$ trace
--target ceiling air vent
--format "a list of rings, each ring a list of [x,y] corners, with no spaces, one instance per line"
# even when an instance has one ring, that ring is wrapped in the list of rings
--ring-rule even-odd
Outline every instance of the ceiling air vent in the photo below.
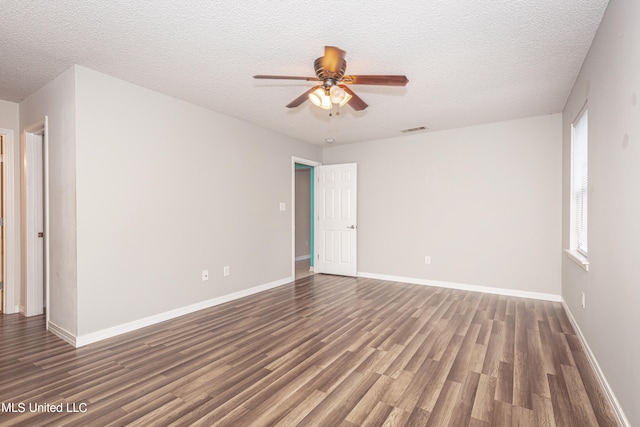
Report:
[[[403,133],[409,133],[423,131],[428,129],[428,128],[424,126],[419,126],[421,127],[416,127],[412,128],[404,129],[399,132]]]

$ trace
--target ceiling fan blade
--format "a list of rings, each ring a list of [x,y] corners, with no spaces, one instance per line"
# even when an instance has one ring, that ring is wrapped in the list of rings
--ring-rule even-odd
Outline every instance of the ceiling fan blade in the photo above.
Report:
[[[287,105],[285,106],[288,108],[293,108],[297,107],[307,100],[309,94],[320,87],[322,85],[318,85],[311,88],[294,100]]]
[[[408,82],[407,76],[401,75],[345,75],[342,79],[343,83],[351,84],[372,85],[395,86],[405,86]]]
[[[365,102],[348,87],[345,85],[340,85],[338,86],[345,90],[350,96],[351,94],[351,98],[348,102],[348,103],[354,110],[359,111],[366,109],[369,105]]]
[[[321,63],[323,68],[330,73],[335,73],[339,71],[339,68],[347,52],[333,46],[325,46],[325,53],[323,57]]]
[[[256,75],[252,78],[259,79],[266,79],[287,80],[294,80],[315,81],[321,81],[316,77],[311,77],[291,76],[287,76],[267,75]]]

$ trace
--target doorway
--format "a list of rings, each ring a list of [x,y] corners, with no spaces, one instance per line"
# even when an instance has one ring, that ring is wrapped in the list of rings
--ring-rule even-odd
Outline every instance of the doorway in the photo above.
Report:
[[[323,273],[357,277],[357,163],[322,166],[319,162],[292,157],[292,216],[291,220],[292,228],[291,277],[296,278],[296,169],[307,165],[312,171],[312,179],[313,187],[310,188],[310,199],[314,203],[310,208],[313,240],[309,243],[314,249],[310,253],[310,271],[314,273]]]
[[[310,166],[297,163],[295,165],[295,277],[296,280],[313,274],[314,260],[314,223],[313,219],[314,205],[313,191],[314,181],[314,169]]]
[[[292,239],[291,278],[298,279],[311,275],[315,273],[314,263],[316,250],[315,233],[315,222],[314,218],[315,206],[314,175],[315,169],[320,163],[302,158],[292,157],[291,169],[292,173],[292,197],[291,202],[292,210]]]

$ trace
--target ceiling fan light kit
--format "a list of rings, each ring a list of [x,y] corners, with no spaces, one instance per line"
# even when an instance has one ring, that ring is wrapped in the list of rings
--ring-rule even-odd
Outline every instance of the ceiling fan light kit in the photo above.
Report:
[[[340,106],[343,106],[348,103],[352,96],[350,95],[343,89],[339,86],[335,85],[330,88],[330,99],[332,104],[336,104]]]
[[[340,107],[347,104],[357,111],[365,110],[369,105],[345,85],[359,84],[364,85],[399,86],[404,86],[409,82],[405,75],[345,75],[346,68],[345,51],[333,46],[325,46],[325,55],[313,61],[316,77],[283,76],[265,75],[254,75],[255,79],[269,79],[302,80],[320,82],[322,83],[311,88],[286,106],[288,108],[295,108],[302,104],[308,98],[314,105],[326,110],[330,110],[334,107]]]
[[[348,94],[343,89],[338,86],[332,86],[329,88],[319,87],[308,95],[308,99],[315,105],[323,109],[330,110],[333,106],[341,107],[348,103],[352,96]]]

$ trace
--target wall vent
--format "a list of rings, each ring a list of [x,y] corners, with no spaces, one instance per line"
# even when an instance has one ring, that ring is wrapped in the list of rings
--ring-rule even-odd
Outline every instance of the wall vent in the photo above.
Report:
[[[421,127],[416,127],[412,128],[404,129],[399,132],[403,133],[408,133],[422,131],[427,130],[428,128],[424,126],[419,126]]]

